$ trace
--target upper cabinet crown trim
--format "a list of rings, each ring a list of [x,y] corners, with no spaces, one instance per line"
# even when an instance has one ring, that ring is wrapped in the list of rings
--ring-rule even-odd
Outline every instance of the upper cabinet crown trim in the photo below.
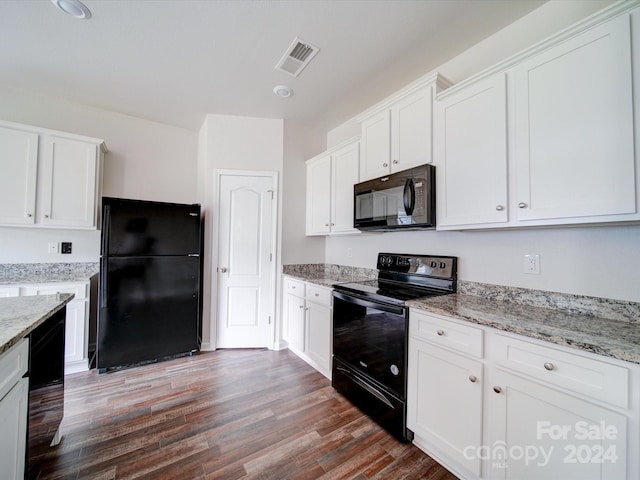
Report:
[[[324,157],[333,153],[337,151],[346,146],[359,141],[361,137],[359,134],[348,139],[343,141],[336,145],[309,159],[305,161],[306,164],[313,162],[319,158]]]
[[[105,141],[102,139],[64,132],[45,128],[1,120],[0,121],[0,127],[4,127],[27,132],[59,137],[76,140],[99,145],[104,154],[108,151]]]
[[[427,86],[432,84],[436,86],[436,93],[451,86],[453,82],[451,82],[440,74],[438,72],[426,75],[414,81],[405,87],[366,110],[355,118],[357,122],[361,122],[389,108],[400,99],[417,91]]]
[[[640,0],[621,0],[605,8],[553,35],[490,67],[436,94],[436,100],[440,100],[449,96],[471,84],[478,82],[495,74],[503,72],[544,51],[556,45],[580,34],[591,28],[596,26],[622,14],[629,13],[640,5]]]

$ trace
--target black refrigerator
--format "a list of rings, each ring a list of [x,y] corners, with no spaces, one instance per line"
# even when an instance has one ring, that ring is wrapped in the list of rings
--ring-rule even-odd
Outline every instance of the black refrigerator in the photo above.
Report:
[[[96,365],[100,373],[113,369],[152,362],[192,353],[200,349],[202,333],[202,269],[203,225],[200,206],[103,197],[101,247]]]

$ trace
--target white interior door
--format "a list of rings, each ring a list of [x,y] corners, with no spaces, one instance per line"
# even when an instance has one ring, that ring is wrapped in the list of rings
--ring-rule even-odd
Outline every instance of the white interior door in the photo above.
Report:
[[[257,176],[234,174],[220,174],[219,179],[218,264],[212,266],[217,275],[217,348],[245,348],[268,347],[271,343],[271,319],[274,301],[274,271],[275,211],[274,178],[270,173],[266,176]]]

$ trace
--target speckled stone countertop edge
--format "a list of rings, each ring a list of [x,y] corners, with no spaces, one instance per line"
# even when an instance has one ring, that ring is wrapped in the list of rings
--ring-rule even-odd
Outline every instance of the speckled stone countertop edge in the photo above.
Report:
[[[377,270],[355,267],[345,267],[337,265],[312,264],[283,265],[283,274],[292,278],[322,286],[329,287],[341,283],[369,280],[377,278]]]
[[[99,264],[96,262],[79,262],[77,263],[29,263],[7,264],[0,264],[0,286],[41,284],[48,283],[63,283],[84,282],[88,281],[99,272]]]
[[[498,300],[487,300],[473,296],[460,294],[442,296],[408,301],[407,306],[430,313],[437,314],[478,325],[539,340],[637,364],[640,364],[640,329],[637,324],[560,311],[560,310],[516,304]]]
[[[75,294],[60,294],[58,295],[26,296],[22,297],[0,298],[0,328],[2,332],[0,334],[0,356],[23,338],[24,338],[65,306],[74,298]],[[7,314],[6,309],[6,303],[15,304],[12,309],[20,309],[20,305],[25,305],[25,302],[50,301],[51,297],[55,297],[55,305],[51,308],[45,308],[40,311],[27,316],[17,317],[10,317],[11,313]],[[11,331],[9,338],[4,338],[7,330]],[[15,321],[13,325],[7,326],[6,322]]]

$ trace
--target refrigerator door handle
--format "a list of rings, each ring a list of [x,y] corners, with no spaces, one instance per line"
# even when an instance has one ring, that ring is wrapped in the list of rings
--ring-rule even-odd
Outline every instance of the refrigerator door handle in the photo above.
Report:
[[[191,253],[192,254],[187,254],[188,257],[197,257],[201,256],[199,254],[195,254]]]
[[[106,258],[109,254],[108,250],[109,244],[110,225],[111,221],[110,205],[105,205],[103,210],[102,227],[102,236],[101,255]]]
[[[105,264],[107,261],[106,257],[102,259],[103,264],[101,266],[100,270],[99,293],[99,300],[100,308],[102,309],[107,307],[107,301],[108,297],[107,290],[107,269]]]

